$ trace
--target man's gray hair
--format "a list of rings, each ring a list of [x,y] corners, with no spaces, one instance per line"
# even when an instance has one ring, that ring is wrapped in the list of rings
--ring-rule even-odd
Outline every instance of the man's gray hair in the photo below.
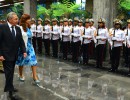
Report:
[[[7,14],[7,21],[10,21],[8,20],[13,18],[13,15],[18,15],[14,12],[11,12]]]

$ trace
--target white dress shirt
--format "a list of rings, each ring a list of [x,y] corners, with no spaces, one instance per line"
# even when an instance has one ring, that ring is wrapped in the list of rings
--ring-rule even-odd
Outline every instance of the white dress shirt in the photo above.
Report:
[[[83,36],[82,35],[83,40],[82,38],[83,41],[83,45],[84,44],[90,43],[93,37],[93,30],[89,27],[87,28],[85,28],[84,31],[85,32]],[[88,39],[89,38],[91,39]]]
[[[37,37],[43,37],[43,26],[41,24],[37,26]]]
[[[27,48],[28,37],[27,32],[24,31],[21,25],[20,27],[22,34],[23,39],[26,47]]]
[[[126,38],[125,36],[125,42],[127,45],[127,47],[130,47],[130,28],[128,28],[124,30]]]
[[[79,26],[79,28],[82,34],[84,31],[84,27],[83,26]]]
[[[43,35],[44,37],[42,38],[46,39],[50,39],[51,27],[50,25],[45,25],[44,27],[44,31]]]
[[[58,40],[60,36],[60,31],[61,33],[59,26],[57,25],[53,25],[55,26],[51,26],[53,27],[52,34],[52,40]]]
[[[70,34],[71,30],[70,30],[69,26],[64,26],[63,29],[64,33],[63,31],[62,36],[63,42],[67,42],[70,41]]]
[[[111,43],[112,47],[118,47],[123,45],[123,41],[125,40],[125,34],[123,30],[119,29],[113,29],[111,35],[112,33],[111,39]]]
[[[71,34],[72,36],[72,40],[73,42],[77,42],[80,41],[81,34],[81,30],[80,30],[79,26],[74,26],[73,29],[73,33]]]
[[[62,35],[63,25],[61,25],[60,27],[59,25],[60,31],[60,37],[62,40]]]
[[[97,46],[99,44],[106,44],[106,41],[108,37],[108,32],[107,28],[98,28],[100,29],[96,30],[96,34],[97,34],[96,38],[97,42]],[[103,39],[103,40],[102,41],[102,39]]]
[[[33,37],[36,37],[36,25],[34,24],[32,24],[30,29],[33,34]]]

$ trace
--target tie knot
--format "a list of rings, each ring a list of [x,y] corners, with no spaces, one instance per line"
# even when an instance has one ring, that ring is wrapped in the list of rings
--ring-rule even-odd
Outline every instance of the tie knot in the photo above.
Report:
[[[14,27],[15,26],[11,26],[12,30]]]

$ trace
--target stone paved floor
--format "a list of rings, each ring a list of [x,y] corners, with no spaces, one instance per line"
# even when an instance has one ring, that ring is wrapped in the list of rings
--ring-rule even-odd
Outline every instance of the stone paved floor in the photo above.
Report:
[[[18,76],[17,71],[18,73],[18,68],[16,67],[14,79],[15,88],[16,86],[19,90],[18,94],[24,98],[23,100],[130,100],[130,78],[121,73],[126,73],[127,69],[125,68],[119,73],[114,74],[107,71],[110,66],[108,63],[104,63],[105,69],[98,69],[93,67],[95,62],[94,61],[90,61],[92,64],[88,66],[84,66],[80,64],[76,64],[66,61],[60,59],[60,60],[52,58],[38,56],[38,67],[39,65],[38,71],[38,75],[41,81],[40,85],[36,86],[33,82],[31,75],[31,71],[28,67],[24,69],[24,73],[26,80],[24,83],[18,81]],[[3,92],[4,78],[3,74],[0,74],[0,96],[1,100],[6,100],[6,94],[4,93]],[[122,69],[122,68],[123,67],[119,68]]]

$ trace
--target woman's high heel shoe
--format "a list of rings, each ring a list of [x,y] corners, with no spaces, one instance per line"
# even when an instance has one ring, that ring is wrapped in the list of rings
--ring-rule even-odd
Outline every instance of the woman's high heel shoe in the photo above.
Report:
[[[40,82],[40,80],[36,79],[33,78],[33,79],[35,83],[35,84],[39,84]]]
[[[34,80],[35,83],[38,84],[40,83],[40,80]]]
[[[19,81],[24,82],[25,80],[25,78],[24,77],[20,77],[19,75]]]

